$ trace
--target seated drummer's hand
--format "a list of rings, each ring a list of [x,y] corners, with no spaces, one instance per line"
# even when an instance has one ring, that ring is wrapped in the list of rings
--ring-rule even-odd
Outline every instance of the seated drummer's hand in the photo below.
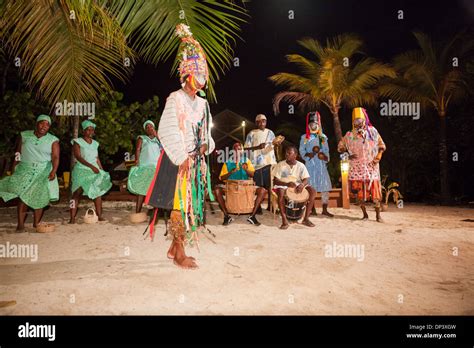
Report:
[[[301,193],[304,187],[304,186],[303,184],[299,184],[296,188],[296,190],[295,188],[296,193]]]
[[[298,186],[293,182],[291,182],[286,185],[291,188],[295,188]]]

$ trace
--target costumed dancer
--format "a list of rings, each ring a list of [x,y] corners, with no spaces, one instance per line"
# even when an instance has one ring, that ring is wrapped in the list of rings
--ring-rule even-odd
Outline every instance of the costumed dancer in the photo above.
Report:
[[[147,120],[143,125],[146,134],[138,136],[136,144],[135,165],[131,168],[128,176],[127,185],[128,190],[137,196],[136,209],[136,214],[141,212],[144,200],[149,187],[153,179],[156,168],[157,162],[160,156],[162,148],[157,136],[155,125],[151,120]]]
[[[49,205],[50,201],[59,201],[59,188],[56,174],[59,163],[59,156],[60,150],[58,138],[49,133],[51,122],[51,118],[47,115],[39,115],[36,120],[36,125],[35,130],[31,130],[23,131],[17,141],[15,157],[12,168],[12,175],[0,180],[0,197],[6,202],[15,198],[19,198],[17,209],[17,232],[23,232],[28,207],[34,209],[34,228],[39,225],[43,215],[43,208]]]
[[[163,148],[157,167],[154,178],[146,196],[145,203],[155,207],[154,216],[149,226],[151,239],[153,237],[157,208],[172,210],[168,224],[173,240],[167,254],[168,258],[173,259],[175,264],[184,268],[198,268],[194,258],[185,255],[185,243],[198,243],[197,236],[198,228],[204,225],[204,208],[206,189],[213,200],[208,164],[204,155],[210,154],[214,149],[215,145],[210,133],[212,121],[208,102],[195,94],[204,88],[208,78],[208,69],[205,55],[201,46],[193,37],[188,26],[180,23],[176,28],[176,34],[181,40],[178,55],[180,80],[182,88],[171,93],[167,99],[158,129],[158,135]]]
[[[302,135],[300,142],[299,151],[305,162],[306,167],[310,175],[309,183],[316,191],[321,193],[322,207],[322,214],[331,217],[334,215],[328,212],[329,194],[332,188],[331,182],[327,168],[327,164],[329,161],[329,154],[328,137],[323,133],[320,115],[318,111],[308,113],[306,119],[306,134]],[[316,211],[314,207],[314,212]]]
[[[363,220],[368,220],[368,215],[366,209],[366,202],[371,199],[375,203],[376,219],[379,222],[383,222],[380,215],[381,205],[381,188],[379,163],[386,148],[382,138],[376,129],[370,122],[368,115],[365,109],[361,107],[355,107],[352,113],[352,123],[353,127],[352,131],[347,132],[338,145],[338,152],[348,152],[350,165],[349,176],[349,181],[351,192],[356,194],[357,201],[360,205],[363,215]]]
[[[72,181],[71,188],[73,203],[70,212],[70,224],[75,223],[81,195],[84,194],[90,199],[94,200],[95,209],[100,221],[106,221],[102,216],[102,197],[112,186],[111,178],[108,172],[104,171],[98,155],[98,151],[99,143],[92,138],[95,133],[96,125],[89,120],[84,120],[81,124],[83,132],[83,136],[72,140],[74,157],[77,160],[72,171]]]
[[[258,128],[248,132],[244,146],[244,150],[248,151],[250,159],[255,169],[254,180],[257,186],[265,188],[269,193],[269,203],[270,201],[271,173],[271,166],[277,164],[274,149],[275,133],[266,127],[267,121],[266,115],[258,114],[255,119],[257,127]],[[258,209],[258,213],[261,213],[261,209],[259,205]],[[267,208],[270,209],[270,203]]]

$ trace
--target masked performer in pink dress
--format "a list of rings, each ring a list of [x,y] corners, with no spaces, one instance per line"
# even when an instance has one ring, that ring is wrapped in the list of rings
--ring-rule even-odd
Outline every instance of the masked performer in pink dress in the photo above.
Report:
[[[185,255],[185,243],[196,241],[198,228],[204,225],[204,206],[206,191],[212,196],[210,177],[205,155],[210,154],[214,149],[215,145],[210,133],[212,121],[208,102],[195,94],[203,89],[208,79],[208,69],[205,55],[200,45],[193,37],[187,25],[179,24],[176,29],[176,34],[181,40],[178,55],[180,80],[182,88],[171,93],[168,98],[158,128],[158,136],[164,150],[158,162],[154,178],[148,190],[145,202],[155,207],[154,217],[149,226],[151,236],[153,239],[153,230],[158,208],[170,210],[169,230],[174,238],[168,252],[168,258],[173,259],[175,264],[183,268],[198,268],[194,258]]]
[[[349,177],[349,183],[351,192],[355,194],[363,213],[363,220],[368,220],[368,215],[366,209],[366,202],[371,199],[375,203],[376,216],[377,222],[383,222],[380,215],[381,203],[381,188],[379,163],[382,157],[382,153],[386,150],[386,146],[376,128],[372,126],[366,111],[364,108],[358,107],[353,109],[352,116],[353,129],[345,134],[338,145],[338,152],[348,152],[350,164]]]

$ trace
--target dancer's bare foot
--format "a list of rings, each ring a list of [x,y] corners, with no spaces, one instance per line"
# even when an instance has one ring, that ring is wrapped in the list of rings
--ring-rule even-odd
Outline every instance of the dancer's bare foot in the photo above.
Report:
[[[107,221],[106,219],[101,216],[101,217],[98,218],[98,221],[102,222]]]
[[[68,223],[69,224],[75,224],[76,222],[75,218],[71,218]]]
[[[174,259],[175,258],[176,250],[176,244],[173,242],[169,249],[167,253],[167,257],[170,259]],[[194,261],[195,261],[195,258],[191,256],[187,257],[191,259]]]
[[[360,219],[363,221],[367,221],[368,219],[368,215],[367,214],[363,214],[365,215]]]
[[[17,226],[16,231],[14,232],[18,233],[22,233],[26,231],[25,230],[24,226]]]
[[[197,269],[198,267],[198,266],[194,260],[190,257],[185,257],[180,259],[174,258],[174,264],[181,268],[186,269]]]
[[[316,226],[308,219],[306,219],[302,221],[302,224],[308,227],[312,227]]]
[[[289,228],[289,227],[288,223],[284,223],[279,227],[281,230],[285,230]]]

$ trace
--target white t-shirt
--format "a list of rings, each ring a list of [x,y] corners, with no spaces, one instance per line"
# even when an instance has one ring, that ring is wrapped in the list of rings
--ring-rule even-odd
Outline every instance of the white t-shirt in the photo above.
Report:
[[[301,184],[303,180],[310,177],[309,173],[306,167],[302,162],[296,161],[296,165],[290,166],[285,159],[276,165],[274,169],[274,176],[283,182],[287,183],[291,182],[295,182],[297,185]]]

